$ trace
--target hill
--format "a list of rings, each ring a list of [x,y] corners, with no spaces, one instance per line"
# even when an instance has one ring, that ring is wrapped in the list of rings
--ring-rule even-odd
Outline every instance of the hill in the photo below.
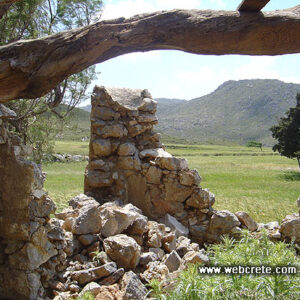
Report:
[[[158,104],[157,114],[159,122],[156,128],[160,132],[169,140],[173,138],[174,140],[207,143],[237,143],[244,144],[250,140],[257,140],[262,142],[266,145],[274,144],[269,129],[272,125],[276,124],[279,118],[283,116],[286,111],[296,103],[296,95],[300,90],[300,84],[287,83],[277,80],[251,80],[229,81],[225,82],[213,92],[207,95],[187,101],[182,99],[157,98]],[[80,113],[75,113],[72,123],[77,124],[82,130],[80,135],[89,135],[89,112],[92,106],[88,105],[79,109]]]
[[[258,140],[266,144],[272,144],[273,142],[269,129],[272,125],[276,124],[278,119],[292,106],[296,104],[296,95],[300,90],[300,84],[285,83],[278,80],[242,80],[238,81],[227,81],[220,86],[212,93],[202,97],[193,99],[189,101],[177,101],[167,106],[159,106],[158,112],[159,124],[157,127],[158,131],[168,135],[186,139],[191,141],[210,142],[220,143],[221,142],[231,142],[244,143],[250,140]]]

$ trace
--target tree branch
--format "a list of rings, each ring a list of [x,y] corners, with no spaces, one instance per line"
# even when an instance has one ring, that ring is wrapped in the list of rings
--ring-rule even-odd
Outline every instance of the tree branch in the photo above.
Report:
[[[70,75],[78,72],[94,64],[99,63],[126,53],[165,49],[172,49],[199,54],[213,54],[217,55],[230,54],[259,55],[276,55],[300,52],[300,5],[290,9],[263,13],[240,13],[236,11],[218,11],[180,10],[166,11],[140,15],[127,19],[122,18],[108,21],[103,21],[74,30],[64,32],[36,40],[20,41],[0,47],[0,102],[21,98],[35,98],[45,94]]]

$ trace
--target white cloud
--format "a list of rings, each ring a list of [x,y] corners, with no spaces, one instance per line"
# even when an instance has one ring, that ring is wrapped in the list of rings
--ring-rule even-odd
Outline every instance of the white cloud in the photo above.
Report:
[[[276,69],[277,57],[250,57],[247,62],[237,66],[233,66],[229,69],[221,66],[217,67],[216,66],[212,67],[208,65],[202,67],[196,71],[184,71],[180,72],[175,75],[174,86],[173,88],[166,91],[173,97],[172,92],[175,92],[178,98],[184,98],[189,99],[201,96],[211,92],[224,82],[228,80],[257,79],[278,79],[287,82],[300,83],[300,79],[292,76],[282,76]],[[185,87],[180,89],[179,87]]]
[[[112,19],[121,17],[125,17],[127,18],[137,14],[157,11],[160,10],[166,10],[179,8],[184,9],[191,9],[200,8],[201,0],[183,0],[185,1],[179,0],[136,0],[114,1],[109,0],[104,2],[104,10],[102,15],[102,19],[107,19],[105,20]]]

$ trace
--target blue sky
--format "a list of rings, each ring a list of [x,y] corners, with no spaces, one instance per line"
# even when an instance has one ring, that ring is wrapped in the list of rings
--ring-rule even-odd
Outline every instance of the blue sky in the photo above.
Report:
[[[300,54],[268,57],[269,56],[243,56],[237,55],[211,56],[190,54],[178,51],[163,50],[165,51],[154,51],[143,53],[135,53],[121,56],[97,65],[96,69],[100,74],[93,84],[110,86],[148,89],[154,98],[162,97],[186,99],[187,100],[210,93],[226,80],[252,79],[256,78],[269,79],[279,79],[286,82],[300,83]],[[139,13],[178,8],[197,9],[235,10],[242,0],[104,0],[104,6],[103,19],[110,19],[123,16],[128,17]],[[298,5],[300,1],[292,0],[271,0],[264,10],[272,10],[292,7]]]

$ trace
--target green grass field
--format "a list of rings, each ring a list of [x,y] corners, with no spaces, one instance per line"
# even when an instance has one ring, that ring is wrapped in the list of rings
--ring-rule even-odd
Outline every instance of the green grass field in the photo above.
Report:
[[[166,150],[174,155],[188,158],[189,168],[196,168],[202,177],[201,187],[208,189],[216,195],[215,209],[227,209],[233,212],[243,210],[249,213],[256,221],[263,222],[281,220],[288,214],[296,212],[296,200],[300,195],[300,174],[296,161],[275,154],[268,148],[258,149],[239,146],[193,145],[168,144]],[[57,163],[44,165],[44,169],[48,174],[45,186],[50,195],[57,204],[59,210],[66,206],[69,199],[79,193],[83,192],[83,176],[86,162],[78,163]],[[54,150],[61,153],[88,154],[88,142],[78,142],[58,141]]]

